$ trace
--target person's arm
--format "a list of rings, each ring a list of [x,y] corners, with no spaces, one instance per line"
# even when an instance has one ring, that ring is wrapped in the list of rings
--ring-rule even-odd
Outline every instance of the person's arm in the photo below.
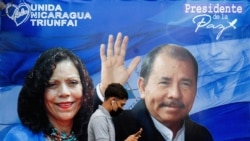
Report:
[[[122,33],[119,32],[117,35],[115,42],[114,43],[114,39],[113,35],[109,35],[107,48],[105,51],[105,45],[101,44],[100,48],[101,68],[101,82],[99,86],[101,94],[103,95],[105,91],[105,90],[110,83],[119,83],[123,85],[127,82],[130,76],[136,67],[139,63],[140,59],[140,57],[135,57],[131,62],[128,67],[126,67],[124,62],[126,53],[126,49],[128,44],[128,36],[122,36]]]
[[[101,106],[104,100],[104,97],[100,90],[100,85],[99,83],[96,87],[94,95],[94,104],[93,108],[95,108],[92,110],[96,111],[94,110],[98,109],[98,107],[100,104]]]
[[[141,127],[139,130],[139,131],[136,132],[136,133],[129,136],[124,140],[126,141],[136,141],[141,137],[142,129]]]

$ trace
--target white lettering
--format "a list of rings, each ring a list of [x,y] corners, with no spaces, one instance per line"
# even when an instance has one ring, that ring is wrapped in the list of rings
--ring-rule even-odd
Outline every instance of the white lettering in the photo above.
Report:
[[[53,20],[52,18],[51,20],[47,19],[31,19],[32,26],[51,26],[49,27],[54,26],[69,26],[76,27],[77,25],[77,20],[68,20],[64,19],[60,20],[60,19],[55,20],[55,19]]]
[[[228,29],[231,28],[232,28],[236,29],[235,24],[237,23],[237,19],[235,19],[231,22],[228,22],[229,25],[224,26],[226,25],[220,24],[216,25],[211,23],[211,19],[212,19],[210,15],[204,14],[203,15],[199,15],[194,17],[192,21],[194,22],[192,23],[196,23],[196,27],[195,32],[199,32],[197,31],[202,28],[205,28],[210,29],[208,28],[216,29],[220,29],[220,30],[217,35],[216,38],[216,40],[218,40],[223,32]]]
[[[200,5],[192,5],[188,3],[186,3],[184,9],[185,13],[204,13],[202,14],[209,13],[230,13],[241,14],[243,11],[243,9],[241,5],[237,5],[233,4],[229,5],[222,5],[217,3],[217,4]]]
[[[92,19],[92,18],[89,12],[83,13],[85,12],[69,12],[71,13],[65,12],[31,12],[31,14],[30,18],[32,19],[36,18],[37,19],[42,19],[40,18],[45,19]]]
[[[59,4],[55,5],[51,4],[31,4],[30,8],[31,6],[31,11],[62,11],[62,9],[60,5]]]

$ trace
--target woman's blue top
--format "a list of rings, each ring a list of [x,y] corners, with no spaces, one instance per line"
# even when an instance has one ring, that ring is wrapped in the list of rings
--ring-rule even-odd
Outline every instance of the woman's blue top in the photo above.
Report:
[[[46,141],[46,137],[45,136],[42,132],[38,133],[34,133],[26,127],[20,124],[20,125],[15,126],[9,130],[5,136],[3,141]]]

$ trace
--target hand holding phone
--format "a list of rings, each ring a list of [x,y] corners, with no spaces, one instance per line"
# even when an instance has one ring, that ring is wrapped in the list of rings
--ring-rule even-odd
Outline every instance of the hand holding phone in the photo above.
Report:
[[[124,140],[126,141],[138,141],[138,140],[141,136],[141,134],[143,130],[144,129],[140,128],[139,131],[136,132],[136,133],[129,136]]]
[[[141,134],[143,130],[142,129],[141,127],[139,130],[139,131],[134,134],[136,138],[137,137],[141,137]]]

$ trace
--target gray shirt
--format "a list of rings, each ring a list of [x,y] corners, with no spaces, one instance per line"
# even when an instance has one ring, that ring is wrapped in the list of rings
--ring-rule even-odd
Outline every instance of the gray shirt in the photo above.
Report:
[[[90,119],[88,126],[88,141],[115,141],[115,131],[113,122],[109,112],[103,107],[104,106],[99,105],[98,109],[93,113]]]

